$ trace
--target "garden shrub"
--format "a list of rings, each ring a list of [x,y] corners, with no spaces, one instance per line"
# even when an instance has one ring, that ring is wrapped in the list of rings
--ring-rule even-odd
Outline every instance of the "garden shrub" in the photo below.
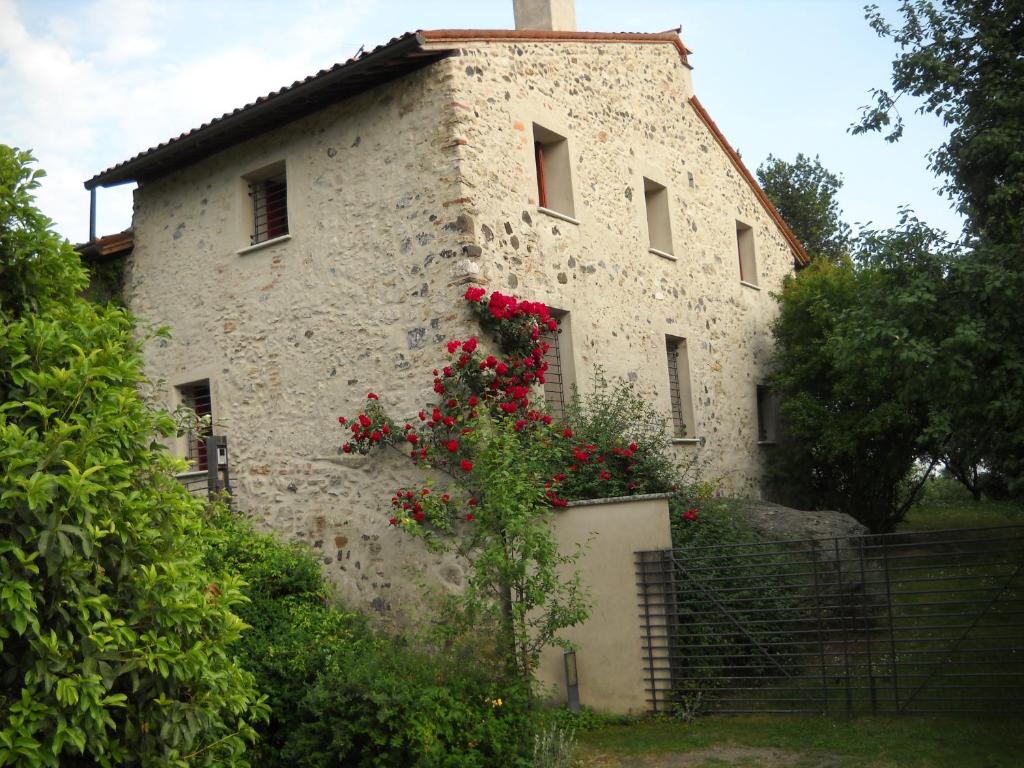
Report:
[[[778,670],[770,659],[785,665],[798,649],[794,644],[797,638],[789,631],[793,619],[804,615],[805,607],[797,592],[779,587],[792,581],[784,556],[764,556],[757,545],[758,537],[744,520],[731,510],[728,499],[689,498],[679,495],[670,502],[673,547],[676,560],[676,608],[680,639],[685,643],[685,657],[673,669],[674,676],[686,692],[676,703],[683,710],[694,707],[697,697],[724,685],[736,685],[736,680],[726,680],[726,675],[756,677]],[[751,629],[766,656],[722,614],[708,595],[715,591],[728,600],[730,614],[738,623]],[[757,562],[756,573],[736,565],[745,562]],[[730,669],[721,668],[727,662]]]
[[[465,766],[516,765],[528,730],[525,693],[501,684],[501,662],[463,643],[447,654],[426,652],[415,640],[389,637],[373,629],[363,615],[345,610],[330,603],[330,590],[316,558],[303,545],[282,543],[276,537],[255,531],[250,522],[218,504],[209,510],[210,524],[218,533],[206,556],[211,569],[238,572],[246,582],[244,591],[251,601],[238,609],[250,627],[237,647],[241,663],[254,674],[271,707],[270,721],[260,729],[261,739],[256,748],[259,765],[269,768],[348,766]]]
[[[96,305],[78,296],[87,280],[74,249],[51,230],[51,223],[34,208],[33,192],[42,173],[31,171],[29,154],[0,145],[0,766],[246,766],[246,745],[256,737],[253,725],[266,711],[248,674],[228,652],[244,627],[233,611],[243,599],[237,577],[225,573],[216,578],[201,562],[208,532],[199,514],[199,505],[173,477],[178,465],[152,440],[173,430],[169,416],[149,409],[138,395],[142,365],[131,317],[121,308]]]

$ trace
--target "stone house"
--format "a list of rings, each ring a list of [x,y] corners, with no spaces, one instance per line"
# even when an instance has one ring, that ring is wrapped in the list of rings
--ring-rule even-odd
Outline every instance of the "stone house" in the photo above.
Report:
[[[517,30],[437,30],[410,32],[150,149],[87,180],[90,189],[137,181],[132,232],[84,246],[124,259],[124,300],[144,323],[171,328],[172,338],[147,343],[147,369],[167,406],[186,404],[209,414],[229,443],[235,497],[239,506],[290,537],[307,541],[321,553],[325,568],[352,604],[383,611],[412,598],[419,575],[457,586],[462,576],[455,562],[422,555],[421,545],[386,528],[386,506],[408,463],[341,455],[337,415],[356,411],[372,388],[395,414],[412,413],[432,396],[430,370],[444,360],[443,341],[474,332],[461,295],[470,283],[543,301],[556,310],[562,326],[552,350],[559,371],[544,396],[556,411],[573,383],[585,389],[595,367],[633,382],[672,420],[680,457],[695,453],[729,493],[759,497],[764,456],[775,436],[770,401],[761,387],[771,346],[769,325],[777,309],[770,294],[807,256],[693,93],[688,51],[675,31],[650,34],[576,32],[570,2],[517,2]],[[207,460],[198,445],[184,437],[174,448],[200,465]]]

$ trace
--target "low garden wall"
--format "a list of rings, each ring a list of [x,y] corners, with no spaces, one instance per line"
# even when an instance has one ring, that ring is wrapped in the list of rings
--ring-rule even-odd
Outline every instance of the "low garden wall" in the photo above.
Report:
[[[560,549],[565,553],[573,552],[577,544],[588,544],[577,566],[584,584],[589,589],[592,614],[587,622],[565,631],[564,635],[575,644],[580,703],[597,711],[620,714],[643,714],[648,708],[634,557],[635,551],[671,548],[668,495],[660,494],[575,502],[556,513],[555,530]],[[538,679],[549,690],[549,703],[562,706],[568,701],[563,653],[561,648],[547,648],[542,655],[538,671]]]

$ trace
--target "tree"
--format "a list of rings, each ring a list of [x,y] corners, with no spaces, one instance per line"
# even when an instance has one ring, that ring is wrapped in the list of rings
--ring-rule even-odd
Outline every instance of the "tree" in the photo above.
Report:
[[[234,662],[230,649],[245,625],[230,610],[243,599],[235,576],[213,577],[200,563],[206,543],[199,505],[173,477],[175,462],[152,441],[174,429],[169,416],[149,410],[136,391],[142,379],[139,348],[130,316],[123,309],[92,304],[78,295],[87,281],[75,251],[52,231],[50,222],[34,206],[33,193],[43,173],[30,169],[30,154],[0,145],[0,766],[244,766],[246,744],[256,736],[251,723],[266,714],[251,677]]]
[[[1024,122],[1024,58],[1020,57],[1024,32],[1024,2],[1020,0],[903,0],[899,7],[903,27],[893,27],[874,4],[866,8],[868,22],[880,37],[889,38],[901,48],[892,65],[892,92],[882,89],[874,90],[875,104],[864,107],[861,120],[852,128],[853,134],[888,129],[886,141],[898,141],[905,127],[896,107],[905,94],[922,99],[917,111],[939,116],[950,129],[950,139],[930,154],[930,168],[946,180],[945,191],[965,217],[970,235],[1002,243],[1021,243],[1021,215],[1024,204]]]
[[[876,532],[890,531],[902,518],[918,494],[923,477],[915,471],[922,461],[932,469],[949,445],[950,421],[936,406],[946,392],[967,382],[968,376],[961,372],[953,383],[948,380],[953,349],[946,345],[952,320],[942,312],[948,284],[942,280],[952,258],[939,235],[905,212],[900,225],[892,230],[862,233],[855,245],[856,262],[848,259],[835,264],[821,260],[785,282],[780,299],[780,314],[772,328],[777,342],[775,385],[783,396],[786,447],[773,455],[773,472],[793,504],[846,511]]]
[[[851,129],[856,133],[888,129],[886,140],[897,141],[905,128],[896,106],[905,94],[922,99],[918,111],[939,116],[950,129],[949,139],[930,154],[930,168],[944,180],[944,190],[966,219],[963,251],[942,278],[949,286],[940,313],[955,319],[949,331],[952,366],[945,367],[955,385],[940,393],[935,407],[945,414],[951,435],[950,468],[970,486],[976,474],[1017,491],[1024,491],[1024,319],[1018,307],[1024,291],[1024,88],[1024,57],[1020,56],[1024,29],[1023,0],[945,0],[937,2],[903,0],[899,8],[903,26],[892,26],[874,5],[867,8],[868,21],[879,35],[891,39],[901,47],[892,67],[892,91],[875,90],[875,104],[865,107],[861,121]]]
[[[812,259],[821,258],[837,262],[849,253],[850,228],[844,221],[836,198],[842,186],[842,177],[827,170],[816,155],[813,160],[800,152],[792,163],[770,155],[757,170],[757,177],[762,187],[786,222],[798,237]]]

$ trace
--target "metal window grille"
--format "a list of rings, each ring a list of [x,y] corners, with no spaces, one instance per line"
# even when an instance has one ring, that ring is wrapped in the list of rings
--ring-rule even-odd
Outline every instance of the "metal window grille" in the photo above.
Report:
[[[562,363],[561,336],[563,330],[560,318],[555,318],[559,325],[555,331],[545,330],[539,338],[548,343],[549,347],[544,357],[548,365],[545,375],[544,392],[544,398],[552,414],[559,417],[564,415],[565,405],[564,378]]]
[[[253,232],[250,239],[253,245],[288,234],[287,189],[284,172],[270,178],[249,182],[249,194],[252,200],[253,216]]]
[[[679,341],[667,340],[666,344],[673,428],[673,437],[682,438],[686,433],[686,428],[679,374]]]
[[[197,429],[191,426],[186,434],[187,460],[195,466],[196,471],[206,471],[208,467],[207,447],[205,437],[212,433],[212,426],[208,420]],[[209,380],[179,388],[182,405],[192,410],[199,418],[212,416],[212,401]]]

